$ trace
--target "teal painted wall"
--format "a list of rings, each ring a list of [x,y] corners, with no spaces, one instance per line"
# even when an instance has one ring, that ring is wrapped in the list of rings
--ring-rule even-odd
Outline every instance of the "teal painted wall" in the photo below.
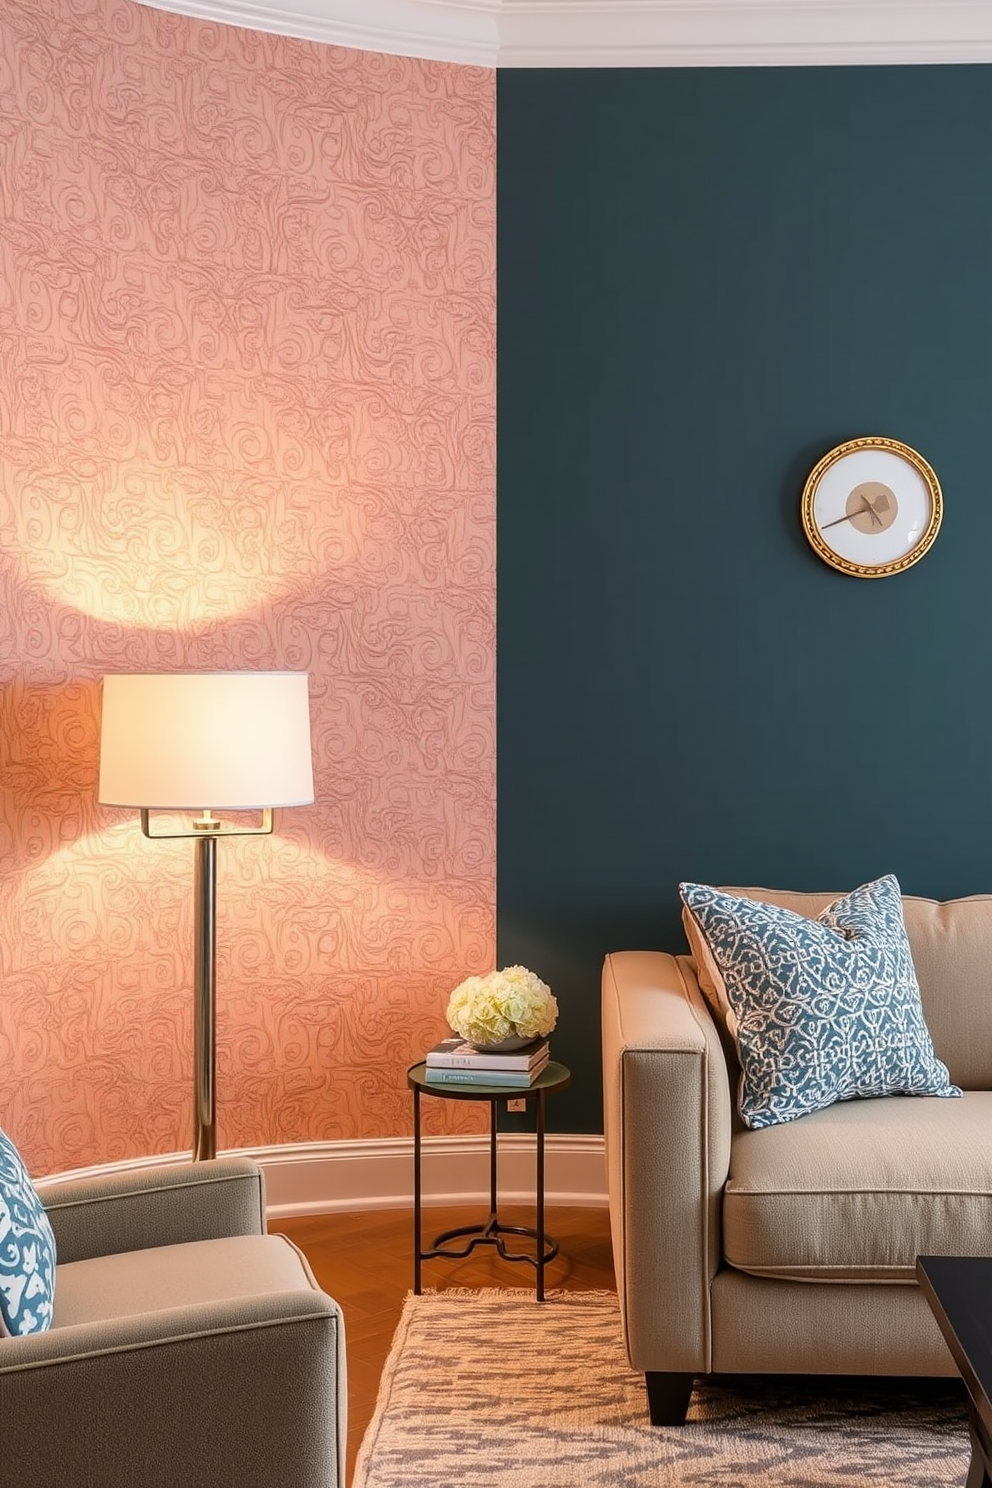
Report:
[[[563,1007],[553,1047],[577,1072],[573,1090],[549,1103],[549,1124],[565,1130],[601,1130],[599,982],[603,954],[627,946],[683,950],[676,889],[680,879],[842,890],[892,870],[908,892],[947,898],[992,887],[992,68],[509,71],[498,77],[498,924],[500,964],[521,960],[550,980]],[[861,433],[897,437],[923,452],[945,491],[945,522],[931,553],[911,571],[879,582],[847,578],[822,565],[805,543],[797,513],[804,478],[825,450]]]

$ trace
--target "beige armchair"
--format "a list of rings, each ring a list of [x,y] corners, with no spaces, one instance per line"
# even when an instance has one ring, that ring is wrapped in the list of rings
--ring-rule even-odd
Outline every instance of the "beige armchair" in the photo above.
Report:
[[[784,1125],[747,1131],[736,1116],[737,1055],[713,1020],[692,959],[647,951],[616,952],[604,964],[602,990],[605,1125],[613,1244],[627,1350],[633,1367],[645,1373],[651,1419],[657,1425],[684,1421],[694,1377],[711,1373],[950,1375],[952,1359],[914,1279],[917,1254],[992,1255],[992,896],[946,902],[904,898],[904,913],[925,1012],[936,1051],[964,1092],[962,1100],[910,1097],[846,1101]],[[814,917],[835,896],[734,890]]]
[[[320,1290],[304,1257],[286,1238],[265,1233],[263,1173],[248,1159],[233,1158],[172,1167],[158,1166],[127,1177],[37,1185],[54,1230],[58,1250],[53,1325],[49,1332],[0,1339],[1,1478],[19,1488],[88,1488],[264,1488],[336,1488],[344,1483],[345,1411],[344,1329],[339,1307]]]

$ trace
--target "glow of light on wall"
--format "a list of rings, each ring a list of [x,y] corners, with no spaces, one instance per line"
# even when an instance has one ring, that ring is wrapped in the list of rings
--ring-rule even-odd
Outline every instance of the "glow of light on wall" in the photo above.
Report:
[[[115,461],[77,456],[56,473],[22,470],[8,473],[15,483],[0,533],[8,553],[16,553],[22,574],[64,604],[95,618],[143,630],[178,631],[249,612],[270,601],[292,582],[314,578],[343,557],[347,544],[336,536],[333,493],[324,478],[317,490],[314,481],[257,472],[156,465],[141,459]],[[315,543],[313,514],[318,498],[323,519],[319,543]]]
[[[218,955],[236,976],[324,974],[403,970],[399,955],[415,973],[419,958],[405,951],[410,938],[426,947],[423,965],[465,954],[465,973],[483,971],[492,925],[457,887],[401,878],[327,857],[319,847],[278,829],[283,813],[276,813],[276,831],[269,837],[224,840],[218,859]],[[155,985],[186,985],[191,951],[190,898],[193,858],[188,841],[145,840],[135,817],[81,836],[10,878],[4,887],[3,966],[10,973],[65,962],[101,966],[133,956],[161,958]]]

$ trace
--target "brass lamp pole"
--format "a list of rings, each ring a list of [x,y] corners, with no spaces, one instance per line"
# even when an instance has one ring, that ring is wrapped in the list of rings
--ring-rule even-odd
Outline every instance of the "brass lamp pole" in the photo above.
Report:
[[[193,1158],[197,1160],[214,1158],[216,1153],[216,835],[219,825],[206,811],[203,818],[194,822],[194,830],[199,829],[195,850],[194,889],[194,1137]],[[146,825],[147,813],[143,813],[142,828],[148,836]]]
[[[103,679],[99,799],[102,804],[138,806],[143,834],[150,839],[191,838],[195,839],[194,888],[194,1160],[216,1156],[216,849],[218,837],[268,835],[273,831],[273,806],[310,804],[313,800],[307,674],[287,672],[177,673],[109,675]],[[183,830],[153,830],[149,819],[152,811],[201,811]],[[224,825],[212,811],[262,810],[261,826]],[[211,800],[210,809],[191,803]]]
[[[151,830],[149,809],[140,808],[142,834],[153,840],[184,838],[195,838],[194,880],[193,1037],[194,1078],[194,1160],[216,1157],[216,849],[218,836],[270,835],[273,829],[273,811],[264,807],[262,826],[255,828],[224,826],[208,809],[191,822],[191,830],[170,832]]]

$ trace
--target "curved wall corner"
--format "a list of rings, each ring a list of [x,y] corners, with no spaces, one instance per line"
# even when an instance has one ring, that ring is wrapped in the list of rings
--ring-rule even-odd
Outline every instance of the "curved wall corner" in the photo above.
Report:
[[[135,814],[96,807],[100,677],[111,671],[289,669],[309,672],[317,804],[278,813],[275,837],[225,841],[218,855],[218,1119],[223,1146],[396,1137],[410,1129],[403,1070],[442,1035],[449,988],[494,963],[495,80],[487,71],[289,40],[115,0],[7,0],[0,29],[0,123],[6,196],[0,246],[3,430],[0,445],[0,1055],[5,1071],[0,1118],[35,1173],[185,1147],[191,1123],[192,855],[189,844],[144,841]],[[435,1131],[477,1130],[477,1116],[438,1102]]]

